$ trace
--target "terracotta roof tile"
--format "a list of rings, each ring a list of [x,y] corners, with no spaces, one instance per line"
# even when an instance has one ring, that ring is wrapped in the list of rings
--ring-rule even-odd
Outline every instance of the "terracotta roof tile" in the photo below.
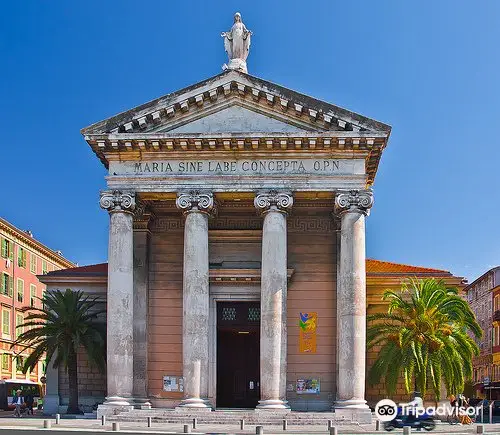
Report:
[[[421,267],[397,263],[372,259],[366,259],[366,270],[367,274],[428,274],[451,275],[449,271],[438,269]],[[107,263],[101,263],[99,264],[89,265],[50,272],[48,275],[53,276],[62,276],[103,275],[107,274]]]
[[[51,276],[82,276],[87,275],[91,276],[102,275],[107,275],[108,267],[107,262],[98,264],[83,266],[72,268],[58,270],[50,272],[46,275]]]
[[[377,260],[373,259],[366,259],[366,270],[367,274],[386,274],[384,273],[393,274],[393,273],[400,274],[419,274],[423,273],[428,274],[441,274],[452,275],[449,271],[438,269],[428,268],[397,263],[390,262]]]

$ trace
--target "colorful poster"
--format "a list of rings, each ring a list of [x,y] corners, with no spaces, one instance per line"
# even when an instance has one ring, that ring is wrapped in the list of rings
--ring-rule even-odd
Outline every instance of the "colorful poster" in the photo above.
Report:
[[[300,326],[299,339],[299,353],[309,353],[316,354],[316,341],[317,319],[317,312],[309,312],[307,313],[300,313],[299,328]]]
[[[296,385],[296,393],[299,394],[319,394],[320,392],[320,383],[319,379],[298,379]]]

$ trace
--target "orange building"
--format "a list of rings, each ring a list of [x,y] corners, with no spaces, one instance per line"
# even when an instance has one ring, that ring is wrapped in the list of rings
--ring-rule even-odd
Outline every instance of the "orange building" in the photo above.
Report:
[[[483,331],[483,337],[476,341],[480,349],[480,355],[474,359],[473,363],[474,367],[473,382],[473,394],[479,397],[496,400],[500,398],[500,267],[496,267],[489,270],[471,283],[464,289],[468,301]]]
[[[25,315],[20,310],[27,306],[36,307],[40,305],[38,298],[42,298],[46,286],[39,281],[37,275],[43,275],[53,271],[74,266],[74,264],[63,257],[61,253],[50,249],[35,239],[30,231],[22,231],[0,217],[0,286],[1,322],[2,332],[0,340],[1,354],[0,375],[2,379],[30,379],[37,382],[44,372],[41,362],[34,371],[25,375],[20,369],[28,353],[17,354],[22,350],[18,347],[11,348],[12,344],[22,331],[17,326],[23,324]]]

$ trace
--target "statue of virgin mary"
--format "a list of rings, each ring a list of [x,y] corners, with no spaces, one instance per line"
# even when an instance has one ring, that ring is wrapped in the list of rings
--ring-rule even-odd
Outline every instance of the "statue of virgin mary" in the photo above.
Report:
[[[222,32],[221,36],[224,37],[224,41],[225,51],[227,52],[229,60],[229,65],[224,65],[222,69],[235,69],[247,73],[246,61],[249,51],[252,32],[247,30],[241,19],[241,13],[236,13],[234,17],[234,24],[229,32]]]

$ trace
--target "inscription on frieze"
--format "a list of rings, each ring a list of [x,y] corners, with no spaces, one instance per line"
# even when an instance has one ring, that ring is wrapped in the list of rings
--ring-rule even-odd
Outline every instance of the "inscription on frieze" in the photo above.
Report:
[[[225,175],[308,175],[355,175],[364,174],[364,159],[257,159],[253,160],[247,159],[240,160],[166,160],[123,162],[110,162],[109,172],[114,175],[137,176],[167,176],[214,175],[218,176]]]

